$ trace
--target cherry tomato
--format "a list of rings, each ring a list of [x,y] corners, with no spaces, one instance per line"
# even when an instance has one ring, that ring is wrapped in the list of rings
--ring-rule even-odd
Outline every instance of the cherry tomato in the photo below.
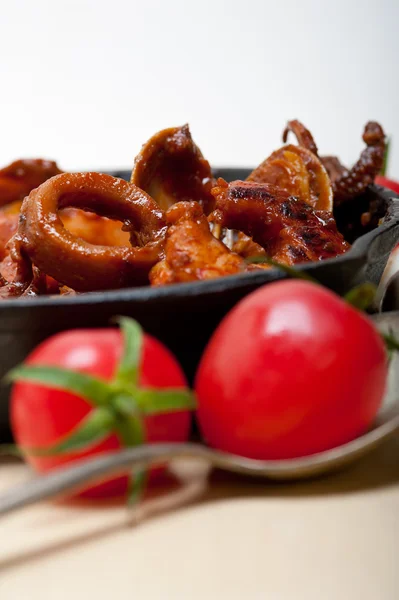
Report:
[[[224,319],[209,342],[198,369],[195,386],[197,397],[199,426],[206,441],[213,447],[251,458],[266,459],[283,459],[313,454],[348,442],[366,431],[374,419],[383,399],[387,374],[387,357],[382,339],[368,318],[330,291],[316,284],[297,280],[286,280],[264,286],[241,301]]]
[[[36,448],[45,448],[54,444],[71,432],[93,408],[86,400],[74,394],[31,382],[17,382],[13,388],[11,398],[11,425],[15,440],[23,449]],[[73,330],[55,335],[38,346],[30,355],[25,364],[32,365],[50,365],[66,368],[93,375],[108,381],[114,376],[123,351],[123,341],[121,332],[116,329],[100,329],[96,330]],[[173,355],[158,341],[147,334],[143,334],[143,346],[140,361],[138,383],[140,387],[162,388],[183,388],[187,386],[183,372]],[[190,413],[186,411],[147,416],[143,420],[147,442],[171,441],[178,442],[187,440],[190,427]],[[44,472],[66,463],[81,459],[86,456],[116,449],[122,445],[116,435],[111,435],[100,443],[95,444],[86,450],[67,455],[41,456],[27,452],[26,457],[30,464],[39,472]],[[91,496],[120,494],[126,490],[127,478],[119,478],[101,484],[82,493]]]
[[[382,186],[392,190],[396,192],[397,193],[399,193],[399,182],[389,179],[384,176],[380,175],[379,175],[375,177],[375,183]]]

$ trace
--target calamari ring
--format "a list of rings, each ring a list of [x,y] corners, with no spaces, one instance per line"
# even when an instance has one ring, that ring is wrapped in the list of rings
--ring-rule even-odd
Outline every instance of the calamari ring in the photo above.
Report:
[[[309,130],[298,120],[290,120],[287,124],[282,137],[284,143],[286,143],[288,136],[290,131],[296,136],[299,146],[303,147],[307,149],[317,156],[318,156],[318,149],[313,137]]]
[[[315,209],[332,212],[333,208],[333,192],[328,173],[318,157],[309,150],[301,146],[287,145],[274,152],[249,175],[246,181],[257,183],[265,183],[273,185],[285,190],[289,195],[298,197]]]
[[[152,198],[132,184],[105,174],[93,173],[63,173],[45,182],[23,201],[17,235],[22,252],[43,272],[65,285],[78,291],[104,290],[148,283],[148,273],[152,267],[162,256],[166,226],[165,215]],[[105,246],[91,244],[71,234],[64,226],[58,214],[58,210],[66,207],[74,207],[124,222],[124,227],[129,233],[133,247]]]
[[[147,141],[136,158],[131,177],[131,182],[147,192],[159,205],[165,211],[174,203],[182,201],[196,201],[200,203],[207,215],[213,209],[214,201],[211,190],[215,182],[212,175],[209,163],[203,156],[200,150],[193,141],[188,124],[180,127],[170,128],[160,131]]]

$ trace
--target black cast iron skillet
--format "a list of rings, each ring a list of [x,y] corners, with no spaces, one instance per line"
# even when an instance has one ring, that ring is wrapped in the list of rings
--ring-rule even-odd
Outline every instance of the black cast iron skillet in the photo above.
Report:
[[[4,300],[0,302],[0,378],[10,369],[23,360],[40,341],[57,332],[73,328],[106,326],[113,316],[122,314],[136,318],[146,330],[165,343],[177,356],[189,379],[192,380],[200,356],[210,336],[221,319],[240,299],[261,285],[285,277],[276,268],[265,271],[255,272],[206,281],[155,288],[146,287],[91,293],[76,296],[27,298]],[[304,264],[298,267],[338,293],[344,293],[357,284],[367,279],[378,283],[390,252],[399,238],[399,200],[394,193],[377,186],[371,186],[363,197],[356,202],[356,209],[359,214],[350,216],[355,227],[344,232],[348,240],[356,236],[356,220],[371,202],[378,206],[378,210],[385,218],[383,224],[358,238],[346,254],[320,262]],[[7,401],[8,389],[4,386],[0,386],[0,441],[9,438]],[[245,179],[250,169],[218,169],[215,174],[228,180]],[[130,171],[119,171],[112,174],[126,179],[130,178]],[[337,220],[345,228],[345,215],[337,214]]]

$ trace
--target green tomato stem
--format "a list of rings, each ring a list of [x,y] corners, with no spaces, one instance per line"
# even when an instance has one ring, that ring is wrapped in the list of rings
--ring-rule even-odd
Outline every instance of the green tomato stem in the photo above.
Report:
[[[194,395],[187,389],[173,389],[139,388],[138,382],[143,343],[143,333],[139,323],[127,317],[119,317],[118,321],[122,330],[124,345],[122,356],[113,380],[109,382],[87,374],[57,367],[34,365],[19,365],[6,376],[7,382],[26,381],[73,393],[85,399],[94,409],[63,439],[49,448],[25,449],[25,451],[42,455],[54,455],[84,451],[115,432],[123,446],[133,446],[143,444],[146,440],[144,418],[148,415],[195,409]],[[148,477],[145,471],[130,474],[129,495],[129,503],[141,497]]]

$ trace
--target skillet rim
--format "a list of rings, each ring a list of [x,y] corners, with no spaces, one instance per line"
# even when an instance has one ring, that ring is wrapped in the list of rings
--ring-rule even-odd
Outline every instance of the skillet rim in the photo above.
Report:
[[[95,291],[73,296],[40,296],[33,298],[13,298],[0,300],[0,312],[13,312],[13,310],[53,307],[90,306],[100,303],[127,302],[143,302],[197,296],[206,296],[228,290],[239,289],[248,285],[261,285],[287,276],[276,268],[272,268],[265,271],[256,271],[196,282],[182,283],[159,287],[143,286],[101,291]],[[384,221],[380,226],[358,238],[346,253],[335,257],[316,262],[299,264],[295,268],[311,275],[316,276],[318,269],[364,260],[365,266],[372,264],[367,259],[374,242],[382,235],[399,226],[399,195],[387,188],[374,184],[368,188],[384,200],[387,205],[387,213]],[[214,177],[223,176],[229,180],[229,175],[240,172],[244,175],[250,173],[252,169],[245,167],[219,167],[214,169]],[[130,170],[120,169],[98,171],[125,179],[130,177]],[[389,251],[386,255],[378,255],[378,261],[389,255]]]

